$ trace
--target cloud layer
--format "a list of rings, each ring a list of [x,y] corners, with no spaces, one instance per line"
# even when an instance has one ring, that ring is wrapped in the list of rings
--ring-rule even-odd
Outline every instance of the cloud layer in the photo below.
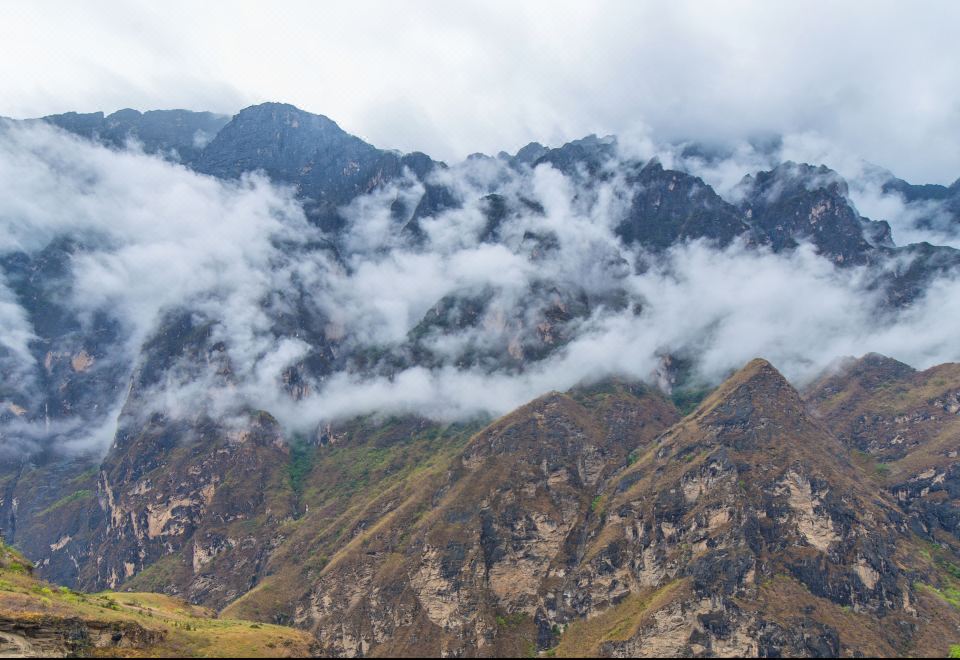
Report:
[[[941,279],[914,305],[892,316],[868,287],[864,270],[839,270],[807,246],[780,256],[736,243],[722,250],[702,241],[678,245],[659,257],[623,245],[613,231],[632,192],[615,161],[605,183],[586,186],[548,166],[517,172],[498,161],[472,160],[434,175],[465,201],[464,205],[421,220],[423,244],[405,238],[394,207],[398,199],[418,200],[424,185],[408,177],[345,207],[347,226],[335,252],[308,222],[291,192],[256,176],[227,184],[132,149],[111,151],[43,126],[0,128],[0,214],[6,230],[0,240],[0,257],[37,254],[65,236],[74,240],[64,283],[47,299],[29,303],[0,280],[0,359],[4,364],[6,403],[35,410],[10,418],[0,430],[7,446],[53,442],[102,452],[112,437],[129,380],[149,354],[143,350],[174,312],[187,310],[197,325],[213,324],[205,356],[186,355],[143,395],[141,415],[157,410],[174,417],[228,417],[251,408],[270,410],[290,431],[315,431],[319,424],[359,414],[416,413],[447,420],[504,413],[542,393],[613,375],[655,380],[666,356],[691,358],[693,382],[708,386],[757,355],[771,360],[798,384],[810,379],[838,357],[878,351],[920,367],[959,359],[960,281]],[[35,409],[51,356],[67,341],[74,355],[94,336],[95,320],[106,315],[121,328],[115,343],[98,355],[94,370],[108,364],[122,372],[123,389],[105,392],[94,410],[78,410],[51,421]],[[821,144],[808,136],[788,139],[773,155],[744,146],[727,158],[710,162],[681,157],[676,150],[637,140],[625,150],[648,151],[705,177],[727,196],[735,195],[740,172]],[[901,199],[882,194],[857,159],[850,159],[851,191],[876,207],[905,213]],[[48,301],[65,308],[78,325],[68,337],[41,337],[33,320]],[[333,370],[306,373],[306,386],[291,397],[288,371],[321,349]],[[490,241],[484,196],[496,189],[511,209]]]
[[[0,38],[9,47],[0,67],[0,115],[24,117],[58,112],[179,107],[233,113],[246,105],[268,100],[288,101],[336,119],[345,128],[383,147],[425,151],[445,160],[459,160],[471,152],[518,148],[532,139],[555,145],[592,132],[625,134],[645,124],[661,139],[735,140],[759,133],[816,133],[909,179],[948,184],[960,175],[960,156],[954,147],[960,134],[960,48],[952,28],[960,22],[960,4],[943,0],[916,2],[731,2],[707,6],[699,2],[492,2],[446,3],[424,0],[396,4],[363,0],[345,5],[292,2],[267,6],[257,2],[189,3],[110,2],[77,3],[51,0],[3,5]]]

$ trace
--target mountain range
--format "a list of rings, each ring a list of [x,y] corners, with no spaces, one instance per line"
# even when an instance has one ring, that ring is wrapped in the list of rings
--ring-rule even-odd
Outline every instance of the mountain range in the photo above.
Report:
[[[960,249],[928,242],[897,245],[900,230],[960,237],[960,185],[912,185],[877,167],[855,182],[822,165],[779,161],[775,147],[761,153],[771,164],[725,188],[705,180],[731,154],[703,145],[675,145],[642,159],[616,138],[587,137],[552,149],[538,144],[452,164],[376,148],[322,116],[268,102],[230,117],[177,110],[60,115],[0,125],[0,152],[27,191],[57,195],[54,214],[40,214],[38,196],[0,206],[11,236],[0,244],[0,322],[9,340],[0,344],[0,517],[8,555],[0,559],[0,634],[19,651],[89,653],[204,651],[169,628],[212,626],[214,613],[248,635],[279,635],[280,647],[256,646],[256,654],[520,656],[944,656],[960,639],[960,369],[954,363],[912,365],[875,353],[849,359],[829,350],[917,343],[920,357],[943,357],[923,336],[952,341],[951,318],[940,309],[960,271]],[[173,619],[187,606],[197,618],[156,626],[101,621],[113,609],[80,593],[107,590],[130,622],[146,608]],[[864,218],[853,200],[866,181],[904,212],[897,218]],[[66,587],[51,601],[40,579]],[[828,310],[807,323],[792,310]]]

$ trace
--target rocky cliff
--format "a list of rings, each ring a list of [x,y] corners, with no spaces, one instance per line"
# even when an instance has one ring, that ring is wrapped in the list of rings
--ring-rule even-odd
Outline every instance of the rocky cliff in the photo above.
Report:
[[[372,146],[323,116],[269,102],[228,117],[182,111],[51,116],[43,121],[80,137],[45,136],[69,154],[178,174],[177,198],[195,186],[217,199],[251,192],[241,205],[213,206],[223,223],[177,242],[188,221],[145,246],[105,224],[43,224],[18,232],[33,203],[7,212],[12,239],[0,244],[0,310],[28,329],[0,342],[0,524],[7,539],[35,561],[38,575],[74,588],[152,591],[262,623],[296,625],[326,654],[524,655],[937,655],[958,639],[960,371],[951,363],[921,371],[879,355],[841,361],[800,393],[769,364],[756,360],[731,376],[719,334],[738,350],[754,350],[752,329],[769,311],[711,304],[764,275],[745,268],[716,286],[697,273],[713,260],[809,267],[820,282],[856,282],[827,321],[850,333],[905,320],[911,330],[960,273],[960,251],[942,244],[896,245],[888,222],[862,217],[842,176],[824,166],[785,162],[752,174],[723,196],[685,164],[625,156],[616,139],[591,136],[553,149],[533,143],[517,152],[446,166],[421,153],[402,154]],[[206,257],[181,279],[211,281],[183,298],[155,305],[146,295],[130,308],[78,276],[85,271],[129,287],[154,273],[136,266],[168,245]],[[42,161],[82,218],[100,178],[110,179],[110,205],[123,195],[104,169],[64,166],[57,150],[52,164]],[[948,214],[958,186],[916,186],[890,178],[885,193]],[[240,233],[243,215],[269,197],[261,222],[284,231]],[[699,296],[712,315],[697,326],[673,291]],[[766,343],[808,369],[813,358],[785,339]],[[795,292],[787,276],[774,308],[788,312]],[[140,196],[115,225],[140,216]],[[233,271],[237,250],[255,266]],[[381,410],[387,389],[402,402]],[[256,293],[225,300],[231,287]],[[443,397],[457,389],[459,408]],[[177,264],[151,261],[157,271]]]

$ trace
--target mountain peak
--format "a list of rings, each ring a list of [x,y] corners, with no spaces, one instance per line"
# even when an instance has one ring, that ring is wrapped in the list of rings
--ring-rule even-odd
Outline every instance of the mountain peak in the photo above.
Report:
[[[743,392],[752,395],[756,394],[775,395],[779,398],[786,398],[791,403],[795,403],[802,406],[799,395],[793,387],[781,373],[769,362],[762,358],[755,358],[723,382],[717,389],[701,406],[699,410],[704,414],[712,411],[719,405]]]
[[[727,382],[735,380],[768,382],[768,381],[787,384],[785,377],[766,359],[757,357],[753,359],[732,376]]]
[[[290,129],[295,129],[327,131],[348,135],[337,123],[324,115],[309,112],[301,109],[291,104],[278,102],[266,102],[260,104],[249,106],[243,109],[235,115],[232,122],[262,122],[281,125]]]
[[[689,427],[679,435],[694,438],[696,443],[720,444],[746,452],[761,451],[786,462],[816,457],[818,463],[823,461],[823,451],[832,456],[839,456],[840,446],[809,414],[801,395],[774,366],[764,359],[754,359],[720,385],[681,425]]]
[[[884,385],[909,378],[917,372],[911,366],[878,353],[869,353],[859,358],[848,357],[837,360],[827,368],[825,372],[804,390],[808,402],[819,403],[831,397],[839,391],[853,387],[871,390]]]

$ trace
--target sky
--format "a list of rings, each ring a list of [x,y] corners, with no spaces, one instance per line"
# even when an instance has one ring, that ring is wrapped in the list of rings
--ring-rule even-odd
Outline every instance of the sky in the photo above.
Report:
[[[554,145],[588,134],[652,134],[662,140],[732,141],[769,133],[814,135],[915,182],[949,183],[960,177],[960,41],[955,33],[960,21],[960,2],[648,2],[604,0],[595,2],[458,0],[303,2],[89,0],[85,2],[35,0],[0,3],[0,115],[21,118],[70,111],[182,108],[230,113],[262,101],[284,101],[330,117],[347,130],[383,148],[425,151],[438,158],[454,162],[473,152],[513,151],[532,140]]]

